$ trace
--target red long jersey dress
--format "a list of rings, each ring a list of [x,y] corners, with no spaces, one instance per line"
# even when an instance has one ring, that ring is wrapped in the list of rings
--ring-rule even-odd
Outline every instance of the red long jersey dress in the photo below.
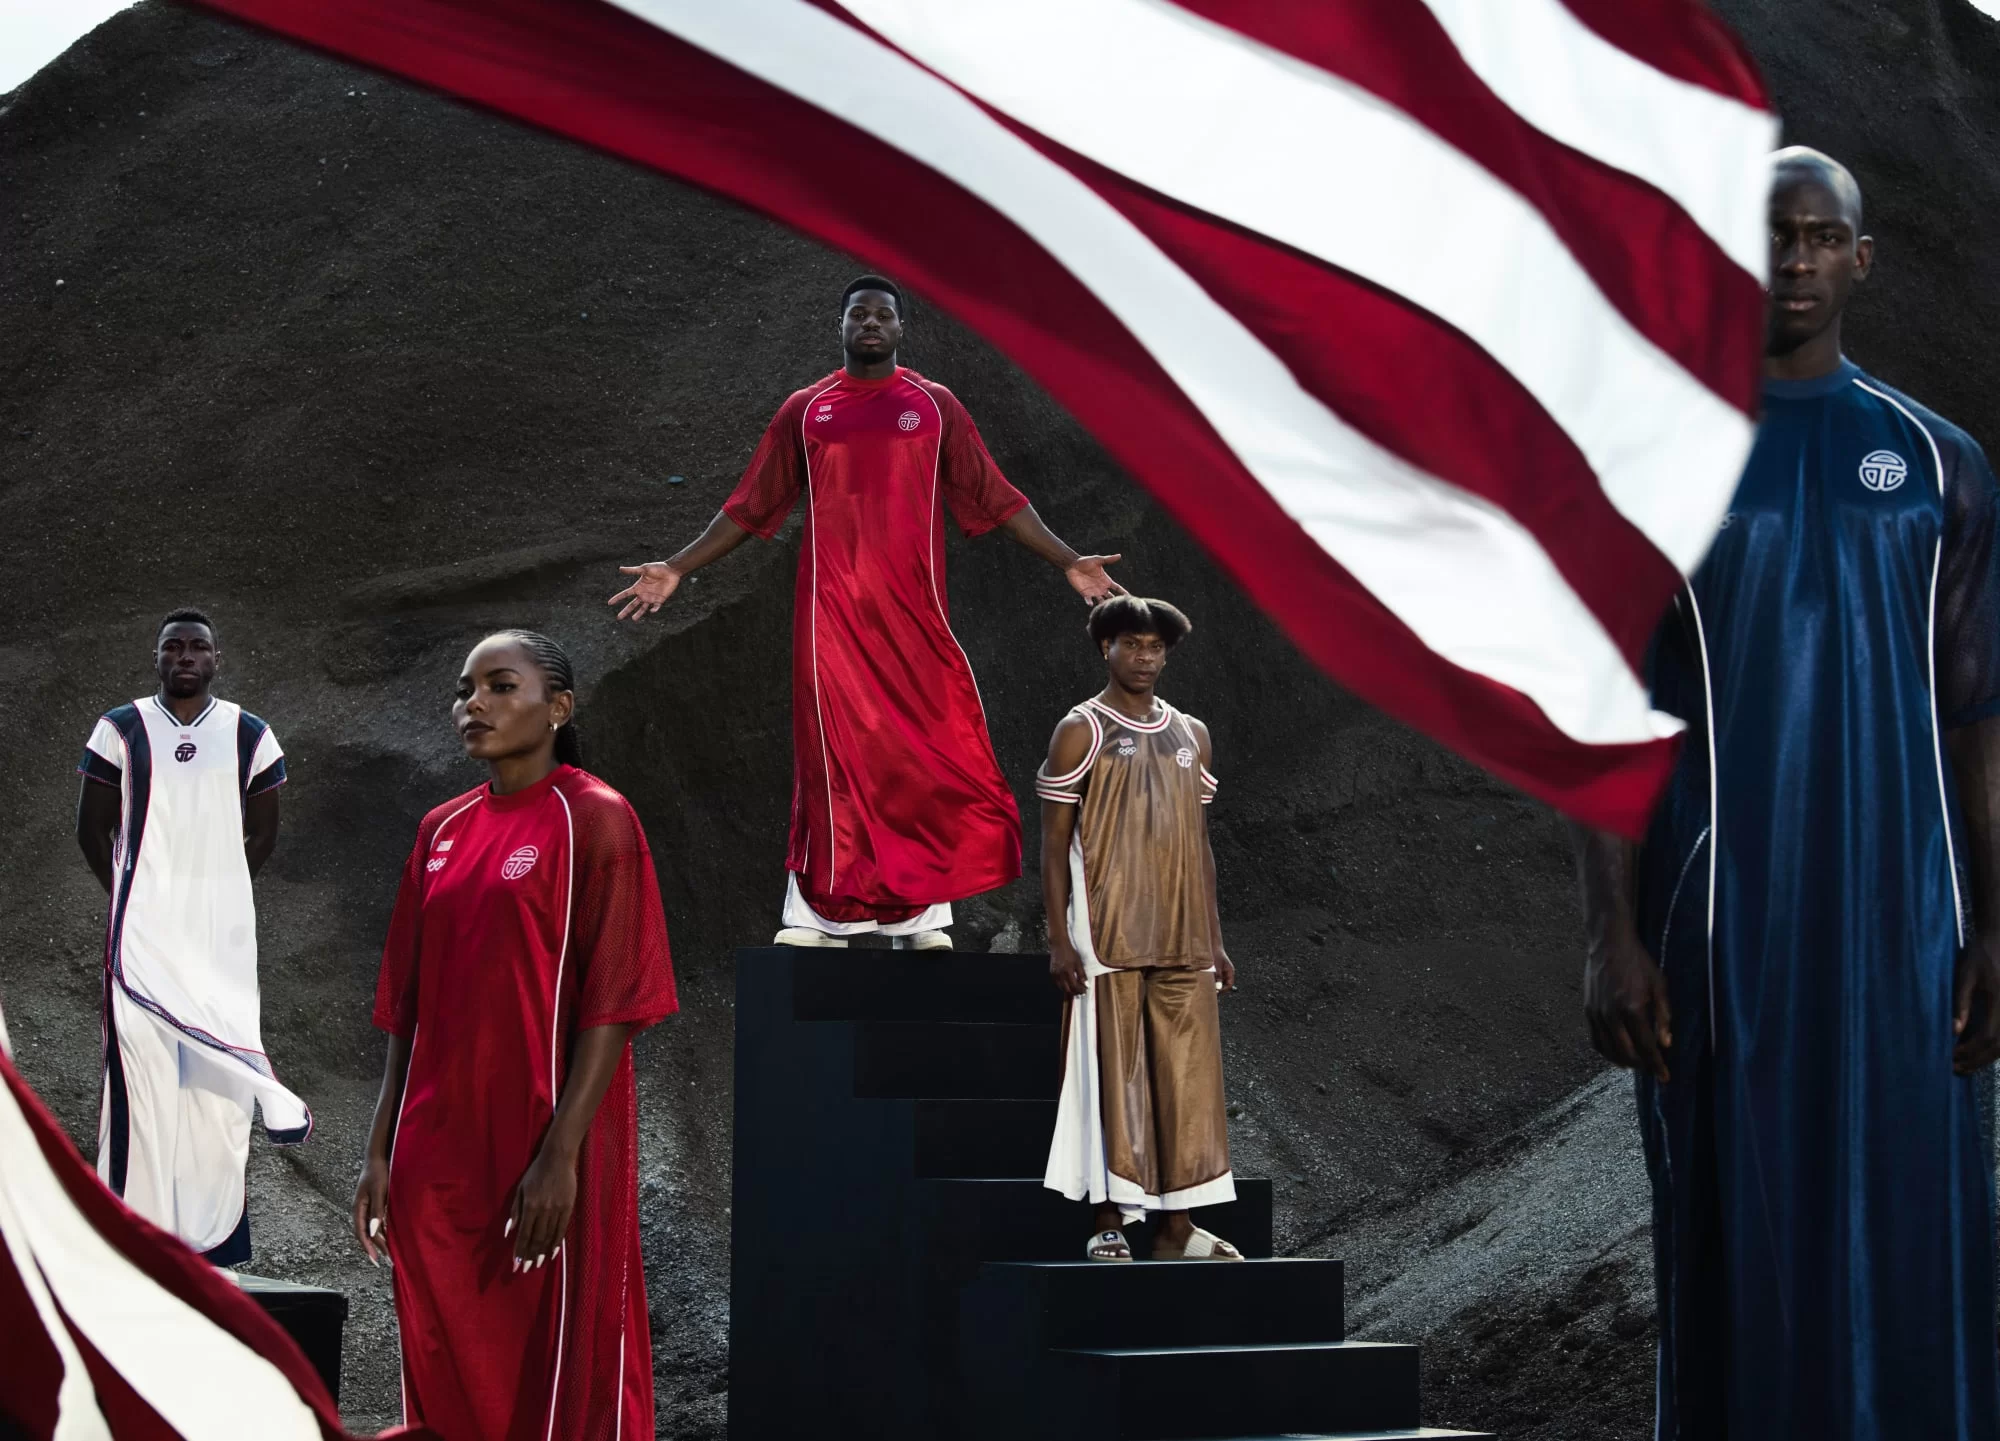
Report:
[[[565,765],[537,784],[502,797],[482,787],[433,810],[423,821],[403,876],[378,983],[374,1023],[412,1044],[391,1154],[387,1232],[402,1345],[405,1415],[450,1441],[605,1441],[653,1435],[652,1362],[637,1209],[636,1089],[629,1047],[621,1059],[580,1149],[576,1206],[560,1252],[535,1271],[515,1274],[506,1227],[515,1190],[542,1142],[564,1082],[566,1063],[579,1030],[610,1024],[652,1025],[677,1009],[665,922],[648,845],[629,803],[594,776]]]
[[[889,377],[869,381],[838,372],[792,395],[775,415],[725,511],[739,526],[770,539],[803,494],[809,503],[796,586],[794,630],[794,789],[787,863],[812,909],[833,921],[904,921],[931,904],[961,899],[1007,884],[1021,875],[1019,810],[994,754],[977,685],[948,621],[944,580],[944,508],[969,537],[994,529],[1028,504],[987,453],[973,420],[950,391],[904,367]]]

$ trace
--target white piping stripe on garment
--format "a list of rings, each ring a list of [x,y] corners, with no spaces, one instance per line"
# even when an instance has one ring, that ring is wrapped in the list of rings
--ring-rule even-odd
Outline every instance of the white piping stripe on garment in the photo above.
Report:
[[[897,148],[1003,213],[1077,277],[1144,347],[1273,498],[1326,552],[1443,660],[1507,686],[1533,701],[1556,728],[1583,744],[1631,744],[1676,735],[1680,722],[1656,712],[1617,646],[1526,529],[1503,509],[1441,482],[1367,439],[1300,386],[1288,367],[1117,210],[954,88],[846,23],[800,0],[613,0],[619,7]],[[1672,503],[1711,522],[1720,517],[1751,440],[1750,423],[1740,415],[1728,426],[1739,442],[1720,469],[1673,473]]]
[[[1160,700],[1161,714],[1155,722],[1140,722],[1125,715],[1094,697],[1084,704],[1101,713],[1118,725],[1138,732],[1150,734],[1157,733],[1167,728],[1177,713],[1166,703]]]
[[[1738,100],[1669,75],[1601,37],[1558,0],[1424,0],[1466,63],[1503,103],[1548,137],[1651,185],[1674,200],[1732,261],[1763,284],[1769,263],[1764,196],[1724,180],[1766,170],[1780,130],[1774,115]]]
[[[810,615],[810,652],[814,694],[815,717],[822,751],[822,770],[826,788],[828,867],[827,893],[831,894],[837,874],[836,838],[838,829],[834,822],[829,751],[820,693],[821,681],[817,661],[817,613],[818,603],[817,558],[819,531],[816,516],[816,488],[813,481],[809,449],[806,442],[805,424],[815,402],[823,395],[838,387],[837,380],[810,396],[801,416],[799,442],[805,471],[811,539],[811,566],[812,600]]]
[[[1092,740],[1088,751],[1081,764],[1071,771],[1060,776],[1049,776],[1038,774],[1038,782],[1054,786],[1062,786],[1071,784],[1083,777],[1092,768],[1104,742],[1104,728],[1086,704],[1072,708],[1071,714],[1081,716],[1092,729]]]
[[[561,1097],[557,1085],[557,1063],[561,1048],[560,1043],[561,988],[574,911],[575,830],[572,810],[560,787],[551,787],[551,793],[562,803],[566,824],[564,918],[551,1007],[550,1070],[551,1109],[559,1104]],[[563,1367],[563,1351],[566,1333],[568,1253],[561,1237],[556,1242],[555,1257],[560,1268],[560,1297],[557,1340],[551,1367],[551,1395],[546,1438],[553,1439]]]
[[[940,622],[964,663],[967,677],[973,685],[977,702],[981,710],[982,728],[986,726],[986,714],[978,682],[969,659],[951,626],[941,598],[936,571],[936,558],[943,536],[933,533],[933,526],[940,532],[945,522],[938,503],[944,423],[941,406],[925,386],[912,382],[931,404],[939,426],[933,462],[933,482],[926,526],[926,565],[932,597]]]
[[[1695,623],[1697,640],[1702,660],[1705,715],[1709,764],[1709,829],[1711,837],[1709,852],[1709,880],[1707,902],[1707,978],[1709,998],[1709,1023],[1711,1048],[1716,1047],[1719,1031],[1716,1013],[1714,940],[1717,897],[1718,856],[1722,835],[1719,812],[1718,738],[1715,729],[1714,677],[1699,605],[1690,584],[1682,588]]]
[[[389,1177],[393,1181],[394,1164],[403,1132],[403,1113],[407,1100],[409,1076],[414,1064],[421,1027],[419,1023],[413,1025],[408,1054],[405,1059],[403,1085],[398,1097],[396,1109],[397,1124],[390,1138],[387,1166]],[[478,795],[446,816],[432,833],[428,853],[434,852],[451,824],[479,804],[487,793],[483,787]],[[407,1366],[399,1364],[403,1424],[410,1424],[412,1419],[409,1413]],[[387,1246],[385,1220],[383,1246]]]
[[[1017,121],[1160,194],[1324,261],[1399,297],[1473,340],[1526,388],[1584,454],[1611,503],[1685,573],[1707,552],[1729,491],[1693,498],[1684,483],[1692,476],[1736,478],[1753,436],[1751,419],[1680,365],[1611,304],[1538,207],[1457,148],[1363,87],[1164,0],[844,0],[844,7],[921,63]],[[1452,260],[1466,233],[1509,255],[1514,279],[1503,286]],[[1754,202],[1760,243],[1767,185],[1737,159],[1728,176],[1740,207]],[[1408,203],[1412,195],[1448,197],[1452,223],[1441,227],[1430,207]],[[1631,109],[1629,98],[1614,106],[1665,137],[1656,118]],[[1767,149],[1776,121],[1766,115],[1750,132]],[[1556,72],[1546,55],[1538,84],[1554,93]]]
[[[263,1441],[320,1441],[319,1420],[280,1371],[250,1347],[151,1278],[109,1243],[71,1201],[10,1089],[0,1085],[0,1201],[10,1252],[25,1248],[63,1316],[134,1392],[186,1441],[236,1441],[253,1435]],[[79,1411],[78,1439],[90,1436],[86,1413]]]
[[[619,1363],[614,1393],[616,1412],[613,1441],[621,1441],[623,1419],[625,1412],[623,1385],[623,1378],[626,1362],[626,1342],[630,1300],[629,1291],[629,1255],[621,1264],[619,1351]]]
[[[1965,942],[1965,908],[1960,886],[1950,820],[1951,811],[1937,703],[1936,661],[1936,599],[1941,560],[1942,538],[1941,532],[1935,547],[1928,603],[1927,642],[1928,683],[1934,756],[1941,806],[1940,817],[1944,832],[1952,889],[1956,936],[1961,947]],[[1929,428],[1894,396],[1857,379],[1853,382],[1857,388],[1889,404],[1904,416],[1924,437],[1932,454],[1938,494],[1942,503],[1945,491],[1945,474],[1941,452]]]

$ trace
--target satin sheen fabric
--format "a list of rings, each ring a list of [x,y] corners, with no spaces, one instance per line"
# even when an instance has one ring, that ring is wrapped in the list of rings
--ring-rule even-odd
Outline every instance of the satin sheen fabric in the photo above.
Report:
[[[770,539],[802,495],[809,502],[796,585],[794,632],[794,789],[787,862],[811,908],[832,921],[904,921],[932,903],[962,899],[1009,883],[1021,874],[1019,811],[994,754],[972,668],[949,627],[944,586],[944,508],[970,537],[992,530],[1028,504],[1002,476],[965,410],[946,388],[901,367],[893,376],[867,381],[838,372],[791,396],[774,417],[725,511],[739,526]]]
[[[677,1009],[666,931],[652,860],[637,819],[621,796],[588,773],[564,765],[536,784],[501,797],[482,787],[429,813],[406,866],[378,983],[374,1024],[412,1042],[392,1150],[387,1227],[402,1348],[405,1416],[449,1441],[601,1441],[653,1435],[654,1415],[649,1328],[638,1228],[636,1090],[629,1046],[621,1057],[579,1151],[575,1208],[561,1248],[537,1269],[516,1274],[506,1228],[515,1191],[546,1135],[579,1031],[608,1024],[650,1025]]]
[[[1991,1441],[2000,1434],[2000,1372],[1996,1372],[1992,1164],[1978,1133],[1974,1082],[1951,1073],[1953,982],[1967,854],[1956,785],[1939,733],[2000,711],[2000,549],[1995,546],[1996,481],[1976,445],[1955,427],[1848,365],[1823,380],[1768,385],[1762,433],[1716,544],[1654,643],[1655,704],[1689,721],[1691,736],[1641,853],[1640,931],[1667,973],[1674,1019],[1669,1082],[1638,1081],[1637,1094],[1652,1186],[1661,1326],[1657,1436],[1666,1441],[1815,1436],[1843,1441]]]

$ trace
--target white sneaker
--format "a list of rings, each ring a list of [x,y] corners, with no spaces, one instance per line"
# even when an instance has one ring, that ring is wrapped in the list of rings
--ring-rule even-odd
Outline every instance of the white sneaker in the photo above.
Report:
[[[950,951],[954,949],[950,936],[944,930],[927,930],[915,932],[905,936],[892,936],[892,948],[920,951]]]
[[[849,943],[845,937],[837,937],[808,927],[787,927],[780,930],[774,938],[773,945],[815,948],[847,948]]]

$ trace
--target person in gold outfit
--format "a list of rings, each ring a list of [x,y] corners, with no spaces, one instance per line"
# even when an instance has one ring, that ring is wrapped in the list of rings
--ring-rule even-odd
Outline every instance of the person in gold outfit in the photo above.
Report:
[[[1057,727],[1036,785],[1042,801],[1043,877],[1053,981],[1070,998],[1064,1025],[1064,1079],[1045,1185],[1096,1207],[1095,1231],[1085,1250],[1090,1261],[1129,1262],[1134,1258],[1122,1226],[1158,1212],[1153,1259],[1242,1260],[1235,1246],[1192,1224],[1189,1209],[1233,1200],[1221,1067],[1218,994],[1234,987],[1235,971],[1222,943],[1205,809],[1216,792],[1210,734],[1204,724],[1163,701],[1154,693],[1169,651],[1193,629],[1184,613],[1164,602],[1118,594],[1094,607],[1088,629],[1108,665],[1105,690],[1072,709]]]

